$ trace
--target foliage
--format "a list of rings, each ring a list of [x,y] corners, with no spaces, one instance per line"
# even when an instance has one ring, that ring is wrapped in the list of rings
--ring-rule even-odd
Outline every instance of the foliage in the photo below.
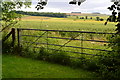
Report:
[[[80,17],[80,19],[84,19],[84,17]]]
[[[109,47],[113,48],[112,49],[112,52],[108,52],[108,55],[102,57],[101,56],[99,60],[100,62],[100,67],[99,72],[102,77],[107,79],[110,80],[116,79],[120,79],[120,75],[119,77],[120,73],[120,12],[118,12],[118,16],[115,15],[117,15],[117,11],[116,13],[115,10],[119,10],[119,4],[118,6],[119,2],[114,2],[113,6],[112,4],[111,7],[108,7],[109,10],[112,11],[112,15],[108,18],[106,23],[104,24],[106,25],[108,21],[113,22],[118,22],[117,26],[116,24],[117,28],[116,31],[117,31],[115,35],[112,35],[112,38],[111,36],[109,40],[110,42]]]
[[[109,80],[110,79],[111,80],[116,79],[120,79],[120,75],[119,77],[120,73],[120,57],[119,59],[120,55],[120,54],[117,53],[119,52],[114,52],[114,49],[112,52],[105,56],[99,58],[99,65],[100,69],[98,70],[101,76],[101,77],[105,78]]]
[[[41,47],[38,54],[36,58],[42,60],[50,61],[51,62],[58,63],[64,65],[68,65],[70,63],[70,59],[65,52],[59,51],[48,50],[43,47]]]
[[[47,0],[44,1],[40,0],[35,8],[37,9],[37,10],[45,8],[42,6],[46,6],[47,2]]]
[[[49,52],[43,47],[41,47],[37,56],[37,59],[44,60],[49,60],[48,56],[50,52]]]
[[[88,19],[88,16],[85,16],[85,19]]]
[[[22,5],[25,5],[25,7],[30,7],[31,3],[30,0],[20,0],[8,1],[6,0],[1,3],[2,15],[2,20],[3,22],[2,27],[2,31],[9,27],[13,26],[18,22],[21,17],[21,15],[16,13],[15,14],[16,9],[18,9],[24,6]]]
[[[110,43],[109,45],[112,49],[116,55],[120,55],[120,35],[118,34],[114,35],[110,38],[111,45]]]
[[[106,25],[108,21],[113,22],[118,22],[117,26],[116,24],[117,29],[116,30],[119,35],[120,33],[120,14],[119,9],[120,11],[120,4],[119,6],[120,3],[116,1],[116,3],[115,1],[113,5],[110,5],[112,6],[107,8],[111,11],[112,11],[112,15],[110,16],[109,17],[105,23],[105,25]],[[119,10],[118,11],[118,12],[115,11]],[[118,15],[117,16],[117,14],[118,14]]]
[[[3,43],[2,44],[2,51],[3,55],[5,52],[6,54],[13,53],[13,49],[14,50],[12,46],[11,48],[10,41],[8,41]]]
[[[96,21],[99,21],[99,17],[96,17]]]
[[[119,78],[120,72],[120,58],[119,60],[120,54],[120,35],[114,35],[110,40],[111,43],[109,45],[112,49],[113,51],[106,56],[101,57],[99,58],[99,62],[91,61],[86,60],[88,59],[83,59],[80,61],[75,62],[77,66],[79,64],[80,64],[84,67],[91,70],[98,69],[99,72],[101,76],[108,79],[112,79]],[[28,47],[27,49],[23,49],[23,55],[27,55],[29,57],[34,56],[38,58],[36,59],[50,60],[50,61],[66,65],[67,63],[68,65],[71,61],[69,57],[67,57],[66,53],[62,52],[53,52],[57,54],[49,57],[47,56],[51,53],[47,52],[44,48],[41,48],[38,54],[39,55],[32,55],[34,54],[33,50],[29,49]],[[3,9],[3,13],[4,13],[2,17],[2,20],[5,21],[5,25],[4,28],[8,27],[9,26],[13,25],[17,23],[16,19],[21,17],[19,16],[21,15],[16,14],[14,10],[16,5],[18,5],[17,9],[18,8],[20,8],[22,3],[18,3],[14,4],[10,2],[4,2],[3,4],[2,2],[2,7],[5,7],[1,9]],[[120,13],[118,13],[118,19],[116,16],[117,13],[115,12],[113,5],[108,9],[113,10],[112,15],[112,17],[110,17],[106,20],[108,21],[115,22],[120,22]],[[116,33],[120,33],[120,24],[117,24],[117,29],[115,30],[119,31]],[[75,34],[71,34],[73,35],[63,33],[59,33],[63,36],[67,35],[72,36],[77,35]],[[114,3],[114,5],[115,7],[116,3]],[[99,19],[98,17],[97,20]],[[113,9],[111,9],[112,7]],[[106,22],[105,24],[107,24]],[[11,52],[10,50],[9,52]],[[99,69],[98,67],[99,65]],[[15,16],[12,16],[13,15]],[[26,54],[27,53],[29,54]]]
[[[58,13],[46,12],[28,12],[20,11],[16,11],[16,13],[26,15],[37,16],[41,16],[54,17],[62,18],[66,18],[68,16],[64,13]]]
[[[69,65],[70,63],[70,58],[71,57],[67,56],[67,53],[60,51],[55,51],[54,54],[49,56],[51,62],[59,63],[60,64],[65,65]]]
[[[104,19],[99,17],[96,17],[96,21],[104,21]]]

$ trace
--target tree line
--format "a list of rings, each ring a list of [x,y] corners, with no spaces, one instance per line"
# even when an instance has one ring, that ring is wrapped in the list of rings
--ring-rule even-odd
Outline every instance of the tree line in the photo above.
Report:
[[[64,13],[59,13],[47,12],[30,12],[20,11],[16,11],[16,13],[26,15],[37,16],[41,16],[52,17],[65,18],[68,16]]]
[[[93,17],[88,18],[88,16],[83,17],[82,15],[82,17],[76,16],[76,19],[93,19]],[[97,16],[95,19],[97,21],[104,21],[104,19]]]

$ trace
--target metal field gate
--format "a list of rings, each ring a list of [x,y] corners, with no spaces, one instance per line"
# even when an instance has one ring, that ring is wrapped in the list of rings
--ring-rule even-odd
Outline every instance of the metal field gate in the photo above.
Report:
[[[50,30],[34,29],[29,29],[17,28],[18,40],[18,45],[19,47],[23,47],[23,46],[27,48],[30,48],[37,52],[39,49],[39,48],[43,47],[47,50],[50,51],[48,50],[57,51],[61,51],[65,52],[69,54],[69,56],[74,57],[79,57],[79,55],[86,55],[90,56],[88,55],[97,56],[102,56],[104,52],[111,52],[111,49],[107,46],[109,43],[110,42],[106,39],[108,38],[115,34],[116,33],[110,33],[98,32],[94,32],[78,31],[72,31],[56,30]],[[56,54],[53,52],[54,53],[50,55],[52,55]]]

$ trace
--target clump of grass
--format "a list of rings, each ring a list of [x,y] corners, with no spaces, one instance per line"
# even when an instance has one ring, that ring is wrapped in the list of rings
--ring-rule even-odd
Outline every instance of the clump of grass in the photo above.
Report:
[[[25,52],[21,54],[26,57],[27,55],[27,57],[31,57],[35,59],[42,60],[54,63],[65,65],[70,66],[76,68],[81,68],[89,70],[94,71],[99,68],[98,67],[96,64],[96,61],[98,60],[93,59],[89,60],[91,59],[87,59],[87,57],[83,56],[79,56],[79,59],[72,58],[68,55],[69,53],[61,51],[47,50],[46,48],[42,47],[40,47],[38,52],[36,52],[36,53],[31,50],[33,49],[29,50],[31,49],[22,49],[22,52]]]
[[[67,55],[65,52],[60,51],[56,51],[48,50],[43,47],[41,47],[38,54],[36,58],[42,60],[46,60],[47,61],[56,63],[64,65],[68,65],[70,62],[70,57],[68,56]]]
[[[71,57],[67,56],[67,53],[60,51],[55,51],[54,54],[49,56],[51,62],[53,62],[65,65],[69,65],[70,63],[70,58]]]

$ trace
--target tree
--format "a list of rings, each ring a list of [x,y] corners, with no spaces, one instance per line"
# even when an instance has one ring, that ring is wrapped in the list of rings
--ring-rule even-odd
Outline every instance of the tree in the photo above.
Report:
[[[92,17],[89,18],[92,19]]]
[[[87,15],[86,17],[85,15],[85,19],[88,19]]]
[[[120,73],[120,1],[119,1],[115,0],[117,1],[111,0],[114,1],[114,5],[113,3],[110,7],[107,8],[111,11],[112,11],[112,16],[111,14],[105,23],[106,26],[108,21],[110,22],[114,22],[117,23],[116,28],[117,26],[116,30],[116,34],[114,34],[109,38],[110,44],[109,42],[109,47],[111,47],[112,51],[113,52],[108,52],[109,56],[108,54],[107,56],[100,59],[99,59],[102,64],[102,67],[101,65],[100,70],[102,77],[107,78],[109,78],[109,80],[114,79],[120,79],[120,75],[119,77]],[[116,12],[117,11],[119,12]]]
[[[78,17],[80,16],[76,16],[76,19],[80,18]]]
[[[98,17],[96,17],[96,21],[99,21],[100,18]]]
[[[104,19],[102,18],[100,18],[99,21],[104,21]]]
[[[31,3],[31,0],[17,0],[11,1],[3,0],[5,1],[1,2],[1,6],[0,6],[2,10],[2,13],[1,18],[3,22],[2,25],[2,30],[1,31],[5,30],[6,29],[11,26],[13,26],[18,23],[18,22],[21,17],[21,15],[16,13],[15,14],[16,9],[18,9],[24,6],[26,7],[24,8],[30,7]]]
[[[120,1],[115,1],[114,4],[113,4],[109,7],[108,8],[111,12],[112,10],[112,15],[108,18],[105,24],[106,25],[108,21],[111,22],[118,22],[116,26],[117,27],[116,30],[117,31],[116,34],[120,34]],[[119,10],[118,11],[118,12],[115,11]],[[117,16],[117,14],[118,14],[118,15]]]

